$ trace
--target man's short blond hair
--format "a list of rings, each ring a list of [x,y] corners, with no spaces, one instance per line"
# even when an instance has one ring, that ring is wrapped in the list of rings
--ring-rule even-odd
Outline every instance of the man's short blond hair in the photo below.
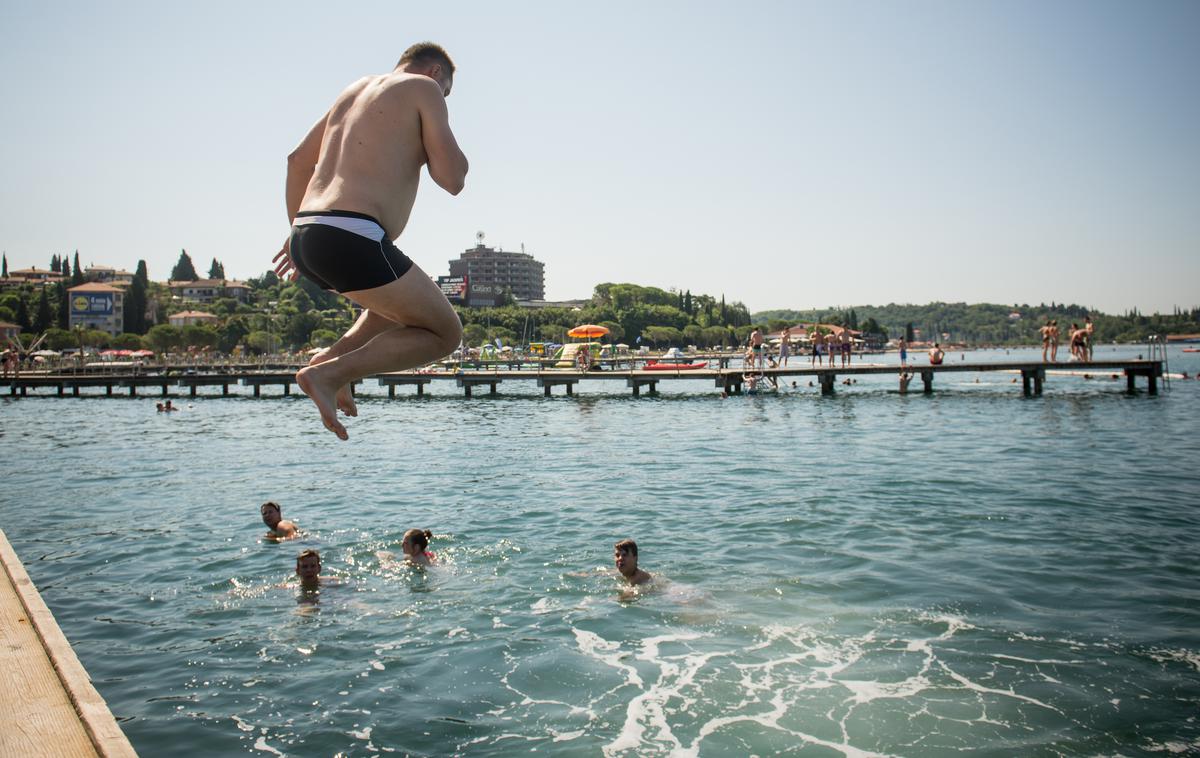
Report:
[[[455,73],[456,67],[449,55],[440,45],[427,41],[414,44],[404,51],[397,64],[397,68],[412,63],[423,65],[441,64],[447,69],[451,76]]]

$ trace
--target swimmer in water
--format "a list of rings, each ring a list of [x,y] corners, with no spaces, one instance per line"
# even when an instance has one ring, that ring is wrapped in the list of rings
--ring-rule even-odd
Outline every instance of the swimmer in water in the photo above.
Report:
[[[321,562],[319,552],[313,549],[306,549],[297,555],[295,572],[303,589],[309,590],[318,588],[321,568]]]
[[[407,562],[414,565],[430,565],[435,559],[435,554],[427,549],[429,540],[433,537],[431,531],[413,528],[405,532],[402,539],[401,548]]]
[[[277,541],[295,538],[298,534],[298,529],[294,522],[282,518],[280,505],[272,501],[268,501],[259,508],[263,522],[270,530],[265,536],[267,540]]]
[[[617,570],[628,584],[636,586],[652,581],[652,576],[647,572],[638,568],[638,547],[633,539],[624,539],[614,544],[614,562]]]

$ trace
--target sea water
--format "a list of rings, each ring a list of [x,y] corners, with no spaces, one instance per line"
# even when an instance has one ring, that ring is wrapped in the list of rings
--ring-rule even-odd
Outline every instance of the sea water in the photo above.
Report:
[[[932,395],[898,395],[894,377],[866,377],[826,398],[803,380],[776,393],[724,398],[707,382],[662,382],[659,396],[634,398],[620,382],[584,382],[570,398],[507,382],[498,397],[463,398],[453,384],[435,384],[427,398],[368,389],[344,443],[323,430],[307,398],[178,398],[179,413],[156,414],[153,398],[33,398],[0,400],[0,524],[134,747],[144,755],[901,755],[1154,755],[1200,752],[1200,382],[1176,380],[1156,397],[1124,395],[1124,380],[1050,375],[1043,397],[1023,398],[1012,374],[938,374]],[[634,537],[654,584],[632,593],[610,573],[614,541]],[[432,529],[436,565],[422,571],[395,561],[402,535],[410,527]],[[264,542],[258,505],[275,499],[303,531],[299,540]],[[294,582],[295,555],[306,547],[321,551],[327,581],[315,595]],[[1028,359],[1033,352],[968,353],[970,361]],[[1196,356],[1171,350],[1171,371],[1200,369]],[[1133,358],[1138,348],[1100,348],[1096,358]]]

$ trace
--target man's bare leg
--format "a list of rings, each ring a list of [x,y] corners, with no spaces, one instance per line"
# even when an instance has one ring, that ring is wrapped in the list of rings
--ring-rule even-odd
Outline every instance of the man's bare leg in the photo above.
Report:
[[[343,293],[368,311],[393,323],[394,327],[388,328],[376,321],[372,324],[378,331],[361,346],[302,369],[297,375],[297,382],[317,406],[325,426],[343,440],[349,436],[336,416],[336,396],[339,389],[351,382],[376,373],[405,370],[449,354],[458,346],[463,331],[460,320],[440,290],[418,266],[414,266],[399,279],[375,289]]]
[[[308,365],[316,365],[345,354],[361,347],[383,331],[398,327],[396,323],[365,309],[355,323],[337,342],[311,358]],[[340,387],[336,396],[336,407],[346,415],[353,417],[358,415],[349,384]]]

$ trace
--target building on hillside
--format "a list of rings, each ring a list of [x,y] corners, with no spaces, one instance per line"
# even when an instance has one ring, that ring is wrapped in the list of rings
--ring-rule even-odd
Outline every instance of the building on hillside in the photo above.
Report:
[[[7,349],[9,340],[16,340],[21,332],[23,328],[16,324],[5,322],[0,322],[0,349]]]
[[[9,270],[9,280],[17,280],[23,283],[38,284],[45,284],[56,283],[62,281],[64,277],[59,273],[34,267],[29,269]]]
[[[232,298],[241,303],[249,302],[251,290],[250,286],[244,282],[224,279],[200,279],[191,281],[168,281],[167,285],[173,295],[182,299],[207,304],[223,298]]]
[[[170,325],[180,327],[193,324],[210,325],[214,325],[219,321],[219,317],[211,313],[200,311],[193,311],[189,310],[173,314],[168,317],[168,321]]]
[[[458,259],[449,261],[450,273],[446,283],[439,280],[445,293],[448,284],[462,291],[461,301],[470,306],[491,306],[501,302],[508,293],[516,300],[543,300],[545,295],[544,274],[544,264],[525,252],[511,252],[485,246],[483,242],[484,235],[481,231],[477,236],[478,244],[462,253]]]
[[[68,288],[69,314],[69,326],[73,329],[77,327],[104,331],[114,336],[124,331],[123,316],[124,302],[124,293],[122,289],[108,284],[92,282]]]
[[[105,266],[100,266],[92,265],[84,269],[84,278],[91,282],[106,283],[120,286],[119,285],[123,284],[127,285],[132,283],[134,277],[134,273]]]

